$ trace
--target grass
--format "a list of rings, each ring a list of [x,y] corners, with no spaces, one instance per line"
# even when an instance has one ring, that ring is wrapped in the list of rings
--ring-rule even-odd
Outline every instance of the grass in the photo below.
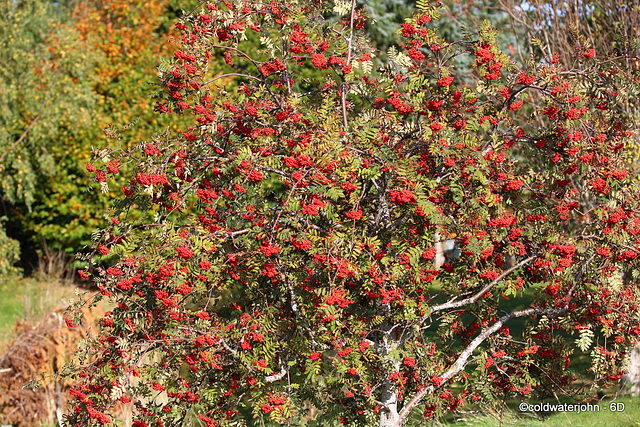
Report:
[[[0,353],[2,352],[14,334],[17,322],[30,321],[37,322],[50,311],[70,300],[74,297],[75,289],[70,283],[58,279],[29,277],[22,279],[15,278],[5,279],[0,282]]]
[[[569,426],[582,427],[623,427],[640,426],[640,398],[621,397],[614,400],[610,399],[604,399],[598,403],[591,403],[591,411],[558,412],[548,413],[545,419],[538,419],[538,414],[527,412],[509,412],[501,416],[479,415],[469,417],[465,420],[443,424],[443,426],[476,427],[565,427]],[[600,410],[595,410],[597,405]]]
[[[13,279],[6,279],[0,285],[0,347],[8,340],[13,332],[16,322],[22,319],[24,314],[24,297],[25,291],[23,286],[21,286],[20,281]]]

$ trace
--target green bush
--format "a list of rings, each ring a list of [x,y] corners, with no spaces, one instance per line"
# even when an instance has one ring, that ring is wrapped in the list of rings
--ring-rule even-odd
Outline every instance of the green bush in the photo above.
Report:
[[[21,270],[14,265],[20,260],[20,247],[18,241],[7,236],[6,233],[0,222],[0,280],[4,280],[8,278],[17,276],[21,274]]]

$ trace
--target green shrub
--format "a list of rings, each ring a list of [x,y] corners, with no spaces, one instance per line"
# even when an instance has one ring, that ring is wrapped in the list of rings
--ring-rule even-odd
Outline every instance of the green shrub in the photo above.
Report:
[[[20,260],[20,247],[18,241],[7,236],[6,233],[0,222],[0,280],[3,280],[7,278],[17,276],[21,274],[21,270],[14,265]],[[0,218],[1,221],[4,218]]]

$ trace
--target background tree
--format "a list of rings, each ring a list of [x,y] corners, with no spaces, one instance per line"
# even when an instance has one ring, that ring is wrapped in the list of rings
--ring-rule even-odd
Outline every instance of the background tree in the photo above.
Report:
[[[135,2],[121,1],[103,2],[79,1],[70,3],[69,18],[62,26],[76,34],[76,41],[85,52],[93,52],[94,59],[79,58],[90,70],[90,75],[84,79],[84,84],[89,85],[94,98],[90,120],[82,124],[72,120],[62,120],[63,131],[55,136],[56,143],[51,153],[55,160],[55,179],[42,186],[37,194],[38,202],[27,211],[19,205],[16,209],[23,233],[37,240],[36,247],[44,241],[52,250],[64,250],[71,254],[90,241],[90,233],[104,222],[100,213],[108,206],[108,198],[87,190],[93,183],[85,168],[92,148],[100,148],[101,130],[109,127],[112,132],[122,132],[121,144],[126,146],[129,135],[139,141],[150,136],[150,126],[164,126],[152,118],[152,105],[147,96],[151,89],[146,76],[153,76],[158,56],[167,51],[168,34],[163,26],[166,18],[167,1],[146,2],[144,6]],[[75,90],[77,85],[71,84],[68,90]],[[140,100],[131,105],[132,98]]]
[[[70,255],[90,242],[90,233],[105,222],[102,216],[110,198],[88,189],[101,184],[85,171],[91,150],[101,148],[103,129],[119,135],[122,146],[151,137],[154,129],[170,125],[170,121],[153,113],[153,102],[148,96],[153,90],[152,83],[159,57],[171,55],[170,28],[180,11],[174,3],[164,0],[141,3],[129,1],[76,1],[59,3],[40,1],[9,2],[3,5],[3,16],[7,21],[2,49],[3,60],[3,113],[4,150],[0,150],[2,169],[3,209],[10,227],[8,234],[22,243],[25,254],[23,264],[36,264],[35,253],[63,251]]]
[[[509,0],[499,0],[500,9],[509,15],[514,28],[524,37],[519,37],[526,42],[517,43],[522,60],[531,55],[537,55],[541,52],[550,57],[557,55],[558,60],[567,68],[576,66],[576,56],[589,52],[612,61],[617,61],[619,67],[629,74],[629,84],[638,85],[638,72],[640,68],[640,41],[638,37],[640,29],[640,5],[637,1],[595,0],[576,2],[557,0],[536,1],[529,5]],[[617,107],[624,109],[626,114],[637,119],[639,110],[635,100],[630,99],[624,104],[618,103]],[[637,160],[637,150],[635,150],[634,161]]]
[[[397,426],[442,414],[470,400],[490,403],[498,392],[521,398],[571,392],[570,356],[578,350],[590,352],[595,386],[619,379],[624,356],[640,332],[637,304],[638,191],[621,158],[630,135],[628,118],[615,106],[626,96],[626,73],[614,62],[580,51],[571,70],[550,58],[517,66],[497,46],[496,32],[487,24],[470,38],[448,41],[436,33],[437,4],[419,1],[417,13],[399,29],[404,48],[389,52],[389,65],[379,73],[373,72],[373,49],[364,33],[367,15],[352,2],[274,1],[269,4],[217,1],[196,9],[177,25],[182,34],[178,51],[159,77],[164,91],[157,111],[191,118],[191,124],[177,133],[164,132],[130,150],[113,149],[95,176],[111,178],[113,161],[136,166],[111,215],[111,225],[96,236],[96,249],[85,257],[100,293],[115,304],[103,319],[104,329],[88,346],[86,364],[77,367],[76,405],[67,417],[69,425],[97,425],[110,421],[109,410],[119,401],[135,405],[134,426],[202,421],[206,426],[244,424],[243,409],[278,422],[298,417],[305,401],[321,410],[323,425],[332,420],[351,425]],[[438,268],[434,263],[437,234],[456,233],[461,255]],[[221,78],[209,65],[223,57],[243,86],[234,94],[210,85]],[[454,74],[460,56],[471,56],[475,83],[459,87]],[[244,51],[243,41],[258,32],[261,50]],[[120,260],[108,268],[100,265],[107,254]],[[615,280],[621,265],[633,280]],[[307,78],[309,66],[318,72]]]
[[[624,62],[627,69],[637,68],[638,46],[637,36],[640,23],[640,6],[637,1],[625,2],[613,0],[591,0],[580,2],[553,0],[536,1],[528,5],[508,0],[499,0],[500,9],[509,15],[527,36],[527,40],[539,39],[542,44],[530,45],[528,55],[535,53],[535,49],[542,49],[546,55],[551,57],[557,53],[561,62],[567,66],[575,64],[575,51],[593,48],[600,55],[621,58]]]
[[[13,214],[12,207],[22,205],[25,212],[30,212],[36,200],[39,189],[54,177],[56,169],[55,154],[57,142],[71,122],[80,127],[91,122],[89,111],[95,99],[88,83],[93,57],[78,44],[77,33],[60,25],[61,18],[66,13],[61,5],[52,2],[33,0],[3,2],[0,7],[3,24],[0,30],[0,85],[4,88],[0,92],[0,192],[3,214],[8,216],[11,236],[17,234],[18,217]],[[2,260],[16,260],[15,242],[9,249],[3,244]]]

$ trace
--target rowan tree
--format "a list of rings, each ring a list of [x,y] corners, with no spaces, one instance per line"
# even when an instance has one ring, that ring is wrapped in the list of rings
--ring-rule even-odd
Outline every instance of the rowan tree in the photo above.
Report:
[[[86,363],[76,366],[75,405],[67,416],[68,426],[110,423],[110,411],[118,401],[135,405],[133,425],[244,425],[248,409],[253,417],[294,423],[311,403],[321,415],[310,423],[394,426],[423,422],[469,402],[490,402],[497,393],[524,399],[559,392],[570,394],[576,377],[569,371],[571,355],[580,350],[590,356],[595,386],[619,379],[626,352],[640,332],[637,300],[638,191],[622,160],[630,132],[619,102],[631,95],[624,71],[589,51],[577,52],[575,66],[566,70],[552,57],[518,66],[496,46],[496,31],[486,24],[469,38],[451,41],[438,37],[438,2],[419,1],[414,15],[398,29],[404,47],[389,49],[384,70],[372,70],[373,51],[364,32],[367,15],[352,2],[274,0],[270,4],[236,1],[205,3],[177,24],[183,35],[171,64],[160,72],[164,92],[156,111],[191,117],[192,125],[177,133],[166,131],[128,151],[101,151],[93,165],[97,180],[108,182],[126,162],[136,167],[110,215],[112,224],[95,235],[95,248],[82,275],[91,275],[99,291],[94,300],[107,297],[115,306],[102,318],[103,330],[86,346]],[[459,86],[455,64],[462,57],[472,57],[474,85]],[[232,95],[211,83],[232,75],[242,88]],[[444,239],[455,239],[457,251],[439,262],[438,248]],[[208,67],[219,59],[236,68],[234,72],[213,76]],[[250,33],[259,33],[262,49],[246,51],[243,42]],[[134,206],[143,216],[128,216]],[[106,256],[119,260],[105,266]],[[70,314],[69,326],[80,320]]]

